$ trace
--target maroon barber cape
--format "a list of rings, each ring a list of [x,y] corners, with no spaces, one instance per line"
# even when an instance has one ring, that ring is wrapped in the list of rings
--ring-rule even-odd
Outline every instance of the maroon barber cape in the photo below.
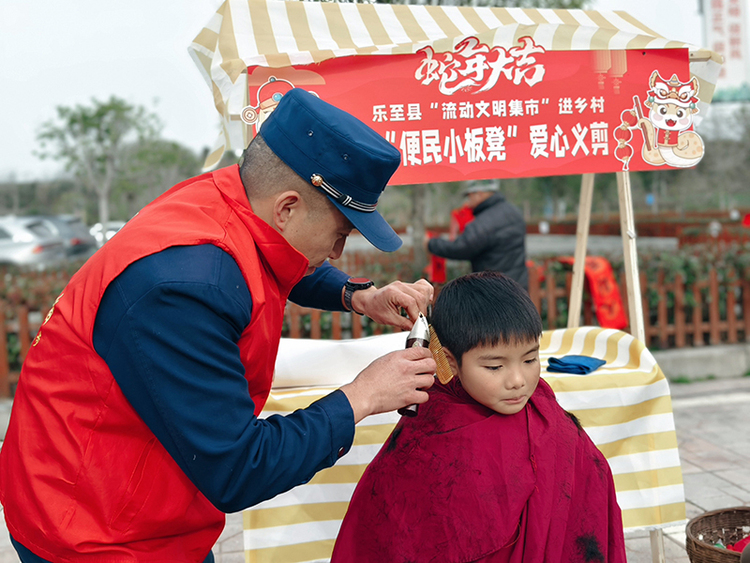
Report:
[[[332,563],[370,562],[409,563],[427,562],[456,563],[477,562],[607,562],[618,563],[626,561],[620,508],[617,504],[612,476],[607,461],[583,430],[579,429],[557,403],[553,391],[543,379],[524,410],[512,416],[498,414],[473,400],[455,379],[445,386],[437,383],[430,389],[430,401],[420,406],[417,418],[402,418],[360,480],[350,504],[334,548]]]

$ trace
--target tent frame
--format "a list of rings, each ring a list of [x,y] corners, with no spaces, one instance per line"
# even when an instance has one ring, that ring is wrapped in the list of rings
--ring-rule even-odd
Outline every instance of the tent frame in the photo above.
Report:
[[[377,40],[366,31],[360,42],[343,36],[337,43],[330,32],[324,11],[336,22],[345,21],[342,9],[350,10],[350,3],[302,2],[272,3],[261,0],[225,0],[213,18],[192,42],[189,52],[212,90],[216,107],[222,117],[222,130],[216,144],[206,160],[207,170],[216,165],[225,149],[244,147],[251,136],[249,127],[243,128],[240,115],[247,102],[247,68],[251,66],[277,67],[318,62],[334,56],[413,53],[417,47],[432,45],[437,51],[453,43],[452,32],[442,32],[436,20],[424,29],[413,18],[401,25],[394,6],[379,5],[387,17],[382,20],[372,15],[379,6],[368,6],[368,12],[377,25]],[[567,46],[564,50],[610,50],[610,40],[617,45],[614,49],[689,48],[690,73],[701,81],[700,110],[706,108],[710,102],[722,61],[720,56],[713,52],[663,38],[623,12],[612,12],[592,20],[588,13],[580,10],[534,10],[532,15],[515,9],[496,9],[498,21],[510,28],[533,34],[536,27],[551,24],[551,30],[561,29]],[[629,171],[616,172],[628,302],[630,333],[645,344],[644,321],[637,259],[636,234]],[[575,328],[580,324],[585,262],[593,196],[594,174],[584,174],[582,178],[575,254],[569,308],[568,327]],[[318,24],[307,27],[300,40],[306,47],[299,49],[287,9],[308,14]],[[665,563],[663,529],[645,528],[650,530],[653,563]],[[455,27],[440,6],[421,6],[423,10],[441,11],[443,26]],[[475,29],[474,33],[496,32],[495,27],[482,31],[467,20],[460,25]],[[235,26],[248,26],[253,33],[234,34]],[[416,27],[421,40],[404,31]],[[261,7],[252,13],[245,3]],[[225,29],[221,24],[226,20],[232,24]],[[575,34],[580,27],[585,33]],[[357,15],[358,26],[363,23]]]
[[[629,326],[631,334],[636,338],[646,344],[641,290],[637,256],[636,235],[629,171],[616,172],[617,181],[621,231],[626,278]],[[590,223],[595,174],[583,174],[581,184],[572,283],[569,303],[568,328],[575,328],[580,325],[584,280],[584,272]],[[653,563],[666,563],[663,529],[649,529],[652,558]]]

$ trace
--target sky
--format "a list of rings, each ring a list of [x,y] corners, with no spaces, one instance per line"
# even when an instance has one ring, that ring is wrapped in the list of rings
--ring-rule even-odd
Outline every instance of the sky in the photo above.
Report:
[[[37,134],[43,123],[56,118],[56,106],[90,105],[92,99],[105,101],[114,94],[133,105],[141,105],[158,114],[164,126],[162,136],[198,151],[213,145],[219,130],[219,119],[208,87],[188,54],[187,47],[220,5],[222,0],[77,0],[66,2],[55,0],[1,0],[0,5],[0,167],[0,181],[27,181],[50,179],[61,171],[61,163],[35,157]],[[703,46],[702,22],[698,12],[698,0],[594,0],[591,9],[623,10],[667,38]]]

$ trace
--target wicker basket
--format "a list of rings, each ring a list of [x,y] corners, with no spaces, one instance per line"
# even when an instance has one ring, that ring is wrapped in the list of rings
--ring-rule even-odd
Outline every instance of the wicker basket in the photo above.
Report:
[[[690,520],[686,527],[686,549],[691,563],[739,563],[741,554],[733,551],[717,548],[712,545],[720,539],[724,545],[733,544],[742,539],[750,533],[750,507],[745,506],[712,511],[703,514]]]

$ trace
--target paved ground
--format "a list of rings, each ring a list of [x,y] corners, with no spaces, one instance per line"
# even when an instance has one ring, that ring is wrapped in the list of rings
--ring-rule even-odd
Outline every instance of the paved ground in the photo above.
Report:
[[[688,519],[707,511],[750,504],[750,377],[743,377],[676,384],[671,386],[676,427],[685,485]],[[241,513],[227,516],[227,525],[214,550],[217,563],[244,563]],[[671,563],[689,563],[685,550],[685,536],[684,525],[666,531],[665,540],[666,560]],[[647,563],[652,562],[649,533],[641,533],[625,538],[629,563]],[[15,563],[19,561],[9,542],[3,519],[0,523],[0,563]],[[10,405],[0,405],[0,418]]]
[[[750,506],[750,376],[671,385],[674,414],[685,487],[687,515],[689,519],[708,511],[739,506]],[[689,561],[685,549],[685,528],[682,526],[669,530],[665,538],[666,561],[684,563]],[[626,539],[629,563],[645,563],[651,561],[650,541],[647,533]]]

